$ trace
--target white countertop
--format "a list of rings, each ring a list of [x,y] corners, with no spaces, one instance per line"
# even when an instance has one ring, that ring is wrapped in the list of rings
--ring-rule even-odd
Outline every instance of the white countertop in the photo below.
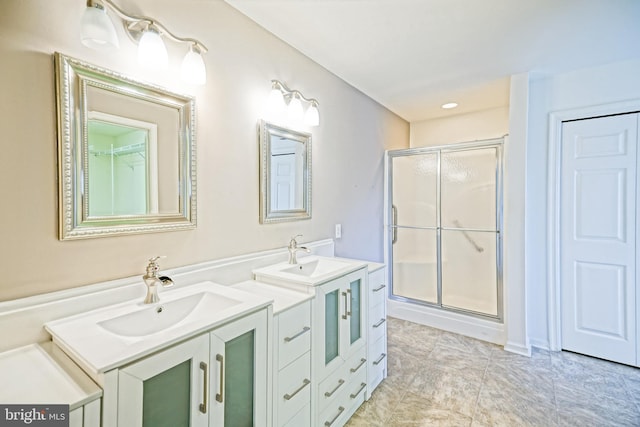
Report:
[[[232,285],[232,287],[242,290],[249,293],[266,297],[273,299],[273,311],[275,315],[303,302],[313,298],[314,294],[301,292],[290,289],[268,284],[254,280],[249,280]]]
[[[86,372],[94,378],[107,371],[139,359],[181,341],[213,329],[271,304],[271,299],[210,282],[203,282],[172,291],[162,292],[158,306],[162,306],[163,300],[167,302],[201,291],[218,293],[242,302],[241,303],[215,312],[207,312],[207,316],[197,318],[192,321],[181,321],[157,332],[138,337],[113,334],[98,325],[104,320],[129,313],[139,309],[140,304],[131,301],[63,319],[46,323],[45,328],[52,336],[54,343],[60,347]]]
[[[14,349],[0,354],[0,401],[4,404],[69,404],[72,410],[101,397],[103,392],[92,380],[59,349],[50,342],[39,344],[34,344]]]

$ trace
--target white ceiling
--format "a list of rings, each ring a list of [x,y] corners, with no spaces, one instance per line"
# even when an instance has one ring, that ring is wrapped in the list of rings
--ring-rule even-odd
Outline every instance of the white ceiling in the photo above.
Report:
[[[640,57],[640,0],[224,0],[229,4],[271,32],[341,78],[407,120],[412,121],[508,105],[509,75],[530,71],[536,76]],[[449,101],[456,101],[461,105],[453,110],[441,110],[440,105]]]

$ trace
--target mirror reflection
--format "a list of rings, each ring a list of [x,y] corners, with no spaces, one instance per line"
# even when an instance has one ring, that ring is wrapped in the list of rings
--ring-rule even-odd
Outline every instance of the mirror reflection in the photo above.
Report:
[[[176,94],[159,87],[149,85],[56,53],[56,81],[58,112],[60,227],[60,240],[156,231],[190,229],[196,226],[195,169],[195,142],[193,124],[195,120],[195,101],[192,97]]]
[[[88,205],[89,217],[121,215],[140,215],[158,213],[157,174],[157,124],[145,122],[94,111],[89,113],[88,128],[88,174],[89,192]]]
[[[299,132],[262,121],[260,125],[261,165],[261,219],[263,223],[289,220],[306,219],[311,218],[311,134]]]

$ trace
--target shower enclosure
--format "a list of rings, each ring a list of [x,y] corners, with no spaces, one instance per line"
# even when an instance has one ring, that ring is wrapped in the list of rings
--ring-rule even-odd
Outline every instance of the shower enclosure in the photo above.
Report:
[[[390,299],[434,307],[502,322],[501,237],[501,212],[502,138],[485,141],[444,146],[387,151],[387,263],[390,270]]]

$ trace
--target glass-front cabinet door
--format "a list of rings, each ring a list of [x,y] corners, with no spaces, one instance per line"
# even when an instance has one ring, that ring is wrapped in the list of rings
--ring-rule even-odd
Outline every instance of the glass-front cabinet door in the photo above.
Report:
[[[316,323],[319,329],[316,340],[321,357],[319,358],[321,365],[317,367],[322,377],[346,361],[353,352],[364,345],[365,305],[365,278],[364,269],[362,269],[321,285],[316,298],[317,309],[315,312],[317,317]]]
[[[209,340],[206,335],[195,338],[118,370],[118,425],[134,427],[171,427],[180,426],[203,427],[208,426],[209,414],[206,407],[207,403],[208,366],[209,360]]]
[[[267,425],[267,362],[269,358],[267,354],[267,312],[264,310],[217,329],[210,333],[210,376],[211,381],[209,402],[211,406],[210,426],[258,427]]]
[[[345,332],[343,335],[343,359],[348,359],[354,351],[360,348],[364,343],[364,325],[366,324],[365,317],[366,307],[364,303],[365,293],[365,280],[364,269],[345,275],[345,289],[343,293],[343,298],[346,293],[347,301],[346,305],[347,309],[347,316],[345,328]]]

